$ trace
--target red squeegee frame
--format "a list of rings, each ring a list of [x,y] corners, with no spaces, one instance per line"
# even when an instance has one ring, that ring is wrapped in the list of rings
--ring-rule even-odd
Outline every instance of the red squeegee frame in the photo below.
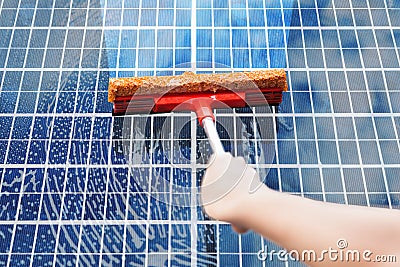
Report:
[[[127,96],[119,96],[115,97],[113,115],[138,114],[163,113],[174,111],[195,111],[200,123],[200,125],[204,117],[210,117],[214,119],[211,109],[232,107],[237,108],[251,106],[272,105],[279,105],[282,100],[282,88],[265,88],[263,89],[255,89],[241,90],[237,92],[227,90],[225,91],[210,92],[178,93],[159,95],[152,94]]]

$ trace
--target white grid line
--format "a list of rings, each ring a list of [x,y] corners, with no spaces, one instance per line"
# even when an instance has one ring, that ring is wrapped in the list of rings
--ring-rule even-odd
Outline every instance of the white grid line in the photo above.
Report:
[[[172,242],[172,222],[171,224],[172,219],[172,215],[173,197],[173,185],[174,187],[173,178],[173,166],[172,163],[169,169],[170,173],[169,188],[169,200],[168,198],[169,203],[167,207],[168,207],[168,259],[168,266],[170,267],[171,265]],[[173,116],[171,116],[170,119],[170,133],[171,137],[170,142],[171,151],[169,151],[169,157],[172,161],[173,159],[173,135],[174,131]]]
[[[302,29],[301,32],[302,43],[305,44],[305,36],[303,28],[304,28],[303,23],[303,17],[300,8],[300,0],[298,0],[299,12],[300,24]],[[304,49],[302,49],[305,62],[306,70],[307,80],[310,81],[310,78],[308,69],[309,69],[306,51],[305,47]],[[300,169],[299,169],[299,179],[301,194],[302,197],[304,197],[303,173]],[[314,114],[314,106],[313,99],[311,94],[311,90],[309,90],[308,95],[310,102],[312,114]],[[320,163],[319,153],[318,142],[314,142],[316,149],[318,164]],[[294,130],[296,138],[297,138],[298,124],[296,120],[296,118],[294,118]],[[314,116],[312,116],[313,122],[313,128],[315,136],[316,136],[316,131],[315,120]],[[298,162],[301,163],[300,160],[299,153],[298,156]],[[298,142],[298,138],[296,142],[297,144]]]
[[[157,70],[158,50],[159,50],[158,43],[158,32],[159,30],[157,29],[159,25],[159,1],[157,1],[156,12],[156,19],[155,24],[156,26],[154,42],[154,71],[153,69],[154,76],[157,76]]]
[[[385,8],[387,19],[388,17],[389,28],[391,35],[392,40],[395,42],[396,39],[395,38],[393,30],[394,28],[392,25],[389,15],[389,13],[386,1],[384,2],[385,6]],[[388,93],[388,98],[390,110],[392,114],[394,114],[392,104],[391,105],[392,100]],[[400,54],[399,49],[394,49],[397,57],[397,63],[399,63],[400,65]],[[397,131],[394,131],[395,133],[399,149],[400,152],[400,137]],[[394,121],[394,117],[397,115],[393,115],[395,116],[392,116],[392,121],[394,129],[396,129],[396,122]],[[388,80],[384,79],[385,87],[388,91],[389,89],[389,87],[387,85],[387,81]],[[384,78],[385,76],[386,78],[386,74],[383,69]],[[387,179],[385,174],[385,182],[387,183],[386,179]],[[379,148],[381,147],[379,146],[378,146]]]
[[[148,195],[147,202],[148,200],[147,207],[147,216],[146,225],[145,236],[147,237],[149,236],[151,216],[151,186],[153,178],[153,173],[154,169],[153,162],[153,153],[150,153],[149,162],[150,167],[149,168],[149,182]],[[151,134],[150,143],[150,151],[154,151],[154,137],[153,133],[154,125],[154,117],[151,117],[150,126],[151,131],[150,136]],[[148,267],[149,257],[149,242],[148,238],[146,238],[145,251],[145,267]]]
[[[261,168],[277,168],[281,167],[288,168],[297,168],[301,167],[308,168],[317,168],[321,166],[318,164],[303,164],[297,163],[289,164],[291,163],[268,164],[260,163],[257,165]],[[379,168],[383,165],[379,164],[368,164],[368,165],[360,163],[358,164],[323,164],[323,168],[336,168],[340,167],[347,168]],[[119,168],[126,168],[130,167],[139,168],[137,167],[150,168],[152,165],[155,168],[167,168],[171,165],[167,164],[135,164],[131,165],[123,164],[113,165]],[[20,165],[16,164],[11,166],[2,164],[0,168],[17,169],[29,168],[33,168],[46,169],[40,164]],[[84,168],[88,166],[84,164],[70,165],[52,165],[50,164],[46,167],[51,168]],[[385,164],[385,167],[390,168],[399,168],[400,164]],[[190,163],[189,165],[181,164],[174,164],[175,167],[180,168],[190,168]],[[98,168],[106,168],[109,165],[97,164],[95,165],[90,165]],[[197,168],[204,168],[208,165],[204,164],[196,164]],[[248,164],[253,167],[258,167],[254,164]],[[371,141],[370,139],[366,141]]]
[[[103,218],[106,222],[107,213],[107,211],[109,192],[110,182],[111,170],[113,167],[111,162],[112,146],[113,139],[109,140],[111,141],[108,141],[110,145],[107,152],[107,173],[106,184],[104,202],[103,214]],[[102,225],[102,233],[100,245],[100,253],[99,266],[101,266],[102,265],[103,257],[109,253],[111,252],[104,252],[104,245],[106,225],[107,226],[112,224],[106,223]],[[114,117],[111,124],[114,125]]]
[[[358,162],[362,164],[361,150],[360,149],[359,140],[357,130],[355,126],[354,116],[353,115],[348,117],[352,118],[351,119],[352,128],[355,134],[355,138],[356,142]],[[366,196],[367,206],[371,206],[370,205],[366,183],[364,168],[361,168],[362,179],[364,192]],[[342,65],[345,66],[344,56],[342,46],[342,42],[339,30],[337,30],[338,37],[339,41],[340,51],[342,61]],[[336,13],[335,3],[333,1],[333,11],[335,15],[335,21],[336,25],[338,25],[338,21]],[[346,88],[350,88],[350,86],[347,75],[345,76]],[[350,106],[351,114],[353,114],[353,105],[354,104],[350,103]],[[346,90],[349,100],[349,102],[351,98],[349,90]],[[356,38],[357,38],[357,34],[355,28],[354,31],[355,35],[356,33]],[[335,121],[334,127],[338,127],[337,126]],[[340,149],[340,143],[339,146],[339,153],[341,152]],[[359,44],[358,39],[357,39],[357,43]],[[333,105],[332,108],[334,109]],[[371,109],[372,111],[372,106]]]
[[[318,6],[314,7],[302,7],[302,9],[310,10],[319,9],[325,10],[329,10],[332,8],[326,7],[321,7]],[[103,9],[118,10],[121,8],[119,7],[114,7],[105,6],[101,7],[91,7],[91,9]],[[124,5],[124,8],[129,9],[142,9],[153,10],[156,8],[152,7],[144,7],[140,5],[141,6],[135,7],[125,7]],[[271,10],[283,8],[284,9],[293,9],[290,7],[283,7],[279,6],[281,7],[270,7],[267,9],[273,9]],[[355,7],[354,9],[360,10],[367,9],[369,8],[367,7]],[[338,7],[335,9],[342,10],[348,10],[348,7]],[[377,10],[384,9],[384,7],[373,7],[372,10]],[[214,9],[221,9],[225,10],[229,8],[223,7],[214,7]],[[209,7],[197,7],[197,9],[212,9]],[[8,9],[12,10],[15,8],[11,7],[4,7],[3,9],[7,10]],[[67,7],[54,7],[55,10],[60,9],[64,9]],[[188,9],[188,7],[176,7],[176,9]],[[21,7],[21,9],[34,9],[31,7]],[[53,8],[47,7],[40,7],[40,9],[51,9]],[[169,7],[160,7],[160,9],[172,9]],[[252,7],[252,9],[262,9],[262,7]],[[232,9],[243,9],[240,7],[232,7]],[[82,9],[82,7],[74,7],[74,9]],[[394,7],[391,9],[400,9],[399,7]]]
[[[359,162],[362,166],[363,162],[360,146],[360,140],[358,137],[358,133],[355,125],[355,121],[354,116],[351,116],[352,131],[353,130],[354,131],[357,149],[358,159]],[[366,198],[367,204],[367,206],[371,206],[369,198],[368,193],[365,174],[364,168],[361,168],[363,187]],[[365,81],[367,81],[366,77],[364,61],[362,56],[361,49],[358,49],[360,58],[361,65],[363,70]],[[354,104],[351,98],[351,96],[349,90],[347,90],[347,93],[350,104],[351,113],[353,113],[354,108],[353,107]],[[358,34],[358,31],[354,28],[354,33],[356,37],[358,47],[362,47],[360,45]],[[346,87],[350,89],[350,83],[349,83],[347,74],[347,72],[345,76],[346,82]],[[355,26],[355,19],[353,10],[351,10],[351,18]],[[369,92],[367,90],[367,93],[371,110],[372,114],[373,112],[372,105],[371,105]],[[345,66],[344,58],[343,53],[343,49],[341,49],[341,54],[343,59],[342,62],[343,66]],[[338,33],[339,42],[341,47],[342,47],[340,34]],[[352,5],[352,3],[349,4]],[[337,18],[336,21],[337,23]]]
[[[340,152],[338,137],[337,123],[335,118],[333,118],[333,125],[334,127],[337,150],[339,163],[342,164],[342,156]],[[348,203],[348,195],[346,187],[345,179],[343,169],[344,168],[340,167],[341,177],[342,186],[344,194],[345,202],[347,205]],[[345,66],[344,60],[343,56],[342,45],[340,37],[339,26],[336,30],[336,33],[338,37],[340,50],[341,62],[342,65]],[[332,99],[332,93],[330,93],[331,109],[332,107],[333,113],[334,111],[334,107]],[[338,23],[335,10],[335,6],[333,6],[333,11],[335,15],[335,24],[338,25]],[[330,86],[329,77],[327,73],[328,89],[332,89]],[[346,88],[349,88],[347,78],[346,80]],[[358,151],[359,153],[359,148]]]
[[[197,194],[198,192],[195,186],[197,182],[196,150],[197,146],[196,147],[197,137],[196,139],[197,133],[196,134],[197,126],[197,118],[196,116],[192,111],[191,116],[191,124],[190,122],[192,140],[190,144],[191,150],[190,158],[191,178],[190,206],[191,214],[190,225],[191,235],[190,233],[191,241],[191,266],[193,267],[197,266],[198,255],[197,248],[197,243],[198,235],[197,233],[198,229],[197,225],[199,221],[197,215]],[[191,8],[195,8],[195,6]]]
[[[215,16],[214,12],[211,12],[211,23],[212,27],[211,34],[212,34],[211,38],[212,38],[211,42],[212,42],[211,46],[214,48],[215,48]],[[216,49],[212,49],[212,67],[214,70],[216,66],[215,63],[216,59],[215,58],[215,50]],[[214,6],[214,2],[212,2],[211,4],[212,8]],[[194,9],[199,10],[201,9],[198,9],[194,8]],[[215,70],[212,72],[215,73]]]
[[[33,195],[45,195],[49,196],[56,195],[60,195],[60,193],[37,192],[29,192],[26,194]],[[364,166],[347,166],[342,169],[349,170],[360,169]],[[98,194],[102,192],[88,192],[79,191],[73,193],[82,194]],[[287,166],[285,165],[281,168],[291,169],[296,170],[294,169],[298,169],[298,167],[292,166]],[[371,170],[380,169],[380,166],[373,166],[375,167],[364,168],[367,170]],[[317,166],[307,166],[303,169],[316,169],[319,167]],[[323,169],[327,170],[328,169],[336,169],[339,167],[335,167],[329,166],[331,167],[325,167],[324,165]],[[308,193],[323,194],[323,192],[305,191],[305,193]],[[159,191],[156,193],[165,194],[165,193],[169,195],[170,191]],[[337,193],[343,193],[343,191],[337,191],[333,192],[329,191],[330,192],[326,192],[326,194]],[[367,192],[373,194],[382,194],[382,192],[378,191],[377,192],[371,191]],[[398,166],[396,167],[389,167],[384,169],[397,169],[400,167]],[[148,195],[145,193],[132,193],[131,191],[131,194],[136,195],[136,194],[143,195]],[[19,195],[22,193],[8,193],[8,195]],[[392,191],[389,193],[399,193],[400,191],[400,190],[396,191]],[[187,193],[174,193],[177,195],[184,195]],[[60,221],[65,221],[63,222],[74,221],[72,220],[57,220]],[[22,223],[27,220],[18,220],[18,222]],[[55,220],[50,220],[46,222],[58,222]],[[200,168],[199,166],[196,168],[200,169],[204,169],[206,167]],[[293,194],[298,194],[295,192],[293,192]],[[186,221],[187,224],[190,221]],[[157,168],[162,168],[160,167],[154,167]],[[113,194],[117,194],[115,193],[110,193]],[[69,192],[67,193],[71,193],[73,192]],[[157,221],[156,219],[153,220]],[[4,221],[1,222],[4,223]],[[355,192],[350,192],[353,193]],[[89,221],[91,220],[86,220]]]
[[[87,72],[92,71],[98,71],[100,70],[97,68],[49,68],[51,67],[43,69],[42,68],[43,72],[60,71],[70,72],[75,71]],[[348,72],[364,70],[373,71],[382,71],[382,68],[372,67],[366,68],[329,68],[329,71],[334,72],[342,72],[345,70]],[[10,72],[15,71],[34,71],[38,72],[39,68],[0,68],[1,71],[6,71]],[[122,71],[154,71],[153,67],[149,68],[143,67],[124,68]],[[176,70],[183,71],[189,71],[192,69],[189,67],[183,67],[181,68],[163,68],[162,71],[172,71]],[[307,71],[307,68],[299,67],[290,67],[285,69],[289,71]],[[223,72],[232,72],[232,68],[219,68],[216,70]],[[101,71],[109,71],[111,72],[119,70],[116,68],[102,68]],[[238,72],[249,71],[249,68],[239,68],[239,67],[234,70]],[[202,71],[210,72],[215,71],[215,68],[202,68]],[[326,71],[326,68],[320,68],[316,67],[311,69],[314,71]],[[400,68],[390,68],[389,72],[390,71],[396,72],[400,71]],[[265,68],[252,68],[252,70],[265,70]],[[289,48],[292,50],[303,50],[295,47],[295,49]],[[223,50],[230,50],[232,49],[226,48],[220,48]],[[13,90],[3,92],[18,92]],[[348,50],[351,48],[344,48],[341,50]],[[150,48],[139,48],[145,50]],[[382,89],[376,91],[387,91]],[[399,89],[395,89],[392,91],[399,91]],[[206,48],[201,48],[201,50],[208,49]],[[48,90],[40,90],[41,92]]]
[[[312,117],[313,121],[314,135],[316,140],[315,144],[316,144],[317,153],[318,165],[320,165],[319,169],[318,167],[319,172],[321,185],[321,189],[323,194],[323,201],[326,202],[325,186],[323,177],[322,168],[322,164],[320,156],[320,151],[318,139],[318,135],[316,127],[317,124],[315,115]],[[325,69],[327,67],[326,62],[325,53],[322,53],[322,57]],[[314,104],[313,99],[311,94],[312,101],[311,99],[311,102],[313,113],[315,113]],[[319,14],[317,11],[316,13],[318,24],[319,27],[320,25],[320,19]],[[322,49],[324,46],[322,38],[320,38],[320,43]],[[319,36],[322,36],[322,32],[320,28],[319,31]],[[309,72],[307,72],[307,77],[309,81],[310,79]],[[317,0],[314,0],[315,5],[317,6]],[[327,73],[325,70],[325,74],[327,77]],[[305,57],[306,62],[307,61],[307,57]],[[331,97],[330,96],[330,101],[332,101]],[[333,107],[332,103],[330,107]],[[338,150],[338,148],[336,145],[336,149]],[[310,90],[311,92],[311,87]]]
[[[316,26],[307,26],[300,27],[302,26],[290,26],[290,29],[300,29],[304,28],[309,29],[329,29],[333,30],[338,29],[350,30],[355,28],[363,30],[364,29],[376,29],[381,30],[388,29],[388,26],[329,26],[321,25],[320,27]],[[99,26],[88,26],[86,27],[82,26],[70,25],[69,28],[74,29],[80,29],[84,30],[89,29],[103,29],[103,27]],[[154,26],[142,25],[141,28],[146,29],[170,29],[172,26],[164,26],[162,25],[158,26]],[[1,29],[32,29],[28,26],[17,26],[13,27],[9,26],[0,26]],[[275,26],[267,25],[268,29],[283,29],[288,27],[284,25],[280,26]],[[113,26],[105,25],[104,29],[111,30],[115,30],[120,29],[120,26]],[[134,26],[124,25],[123,28],[126,29],[137,29],[138,26]],[[34,29],[49,29],[49,26],[35,26]],[[65,29],[66,26],[51,26],[51,29]],[[173,26],[179,29],[190,29],[190,26]],[[197,26],[197,29],[209,29],[211,26]],[[247,29],[247,26],[234,26],[235,29]],[[220,29],[226,29],[226,26],[215,26],[215,28]],[[395,30],[400,29],[400,26],[392,26],[391,28]],[[251,29],[263,29],[263,27],[259,26],[255,26]],[[280,8],[276,9],[284,11],[285,9]],[[304,10],[304,7],[299,9]],[[191,10],[186,8],[185,10]],[[296,7],[292,9],[297,9]],[[142,8],[138,10],[143,10]],[[92,8],[89,9],[93,10]]]
[[[131,177],[132,173],[131,172],[132,168],[128,168],[127,179],[127,186],[125,204],[124,220],[128,219],[129,213],[129,202],[131,194],[130,188],[131,184]],[[127,254],[126,247],[127,249],[127,227],[123,227],[123,239],[122,244],[123,246],[122,250],[122,254],[125,255]],[[128,163],[131,164],[132,160],[133,142],[129,142],[129,154]],[[135,136],[133,134],[133,122],[130,129],[129,128],[130,135],[131,137]],[[124,262],[127,259],[123,256],[122,260],[124,265],[127,265]],[[122,3],[123,7],[125,4],[125,0],[123,0]],[[120,35],[122,36],[122,26]],[[123,23],[123,21],[121,21],[121,26]],[[114,149],[112,147],[112,145],[110,149]],[[136,41],[137,41],[138,44],[138,38]],[[102,42],[103,44],[103,39]],[[121,39],[120,42],[121,44]]]
[[[84,191],[82,203],[82,208],[81,215],[83,221],[86,211],[86,203],[88,192],[87,194],[87,189],[89,181],[90,173],[90,169],[87,169],[85,177],[84,187]],[[91,124],[90,129],[89,145],[88,150],[88,156],[86,160],[86,164],[90,165],[90,156],[92,153],[93,134],[95,121],[94,116],[89,116]],[[81,251],[83,231],[83,226],[79,229],[77,249],[76,267],[78,267],[81,260],[81,257],[83,261],[82,255]],[[103,41],[104,36],[103,31],[101,35],[100,51],[102,51],[103,45],[104,39]],[[101,53],[99,54],[98,67],[101,65],[100,61]],[[97,99],[97,91],[99,90],[95,90],[95,99]],[[105,19],[101,20],[104,27],[105,22]],[[96,109],[96,102],[94,102],[94,112]],[[89,3],[87,9],[87,14],[89,14]],[[79,88],[80,78],[78,82],[77,88]],[[85,23],[87,26],[88,15]],[[99,77],[99,73],[97,73],[97,78]],[[74,128],[72,128],[72,132],[74,132]],[[80,61],[79,67],[81,64],[81,59]],[[84,42],[85,37],[82,41]],[[84,43],[81,45],[84,46]],[[76,100],[76,104],[78,103]],[[97,89],[98,86],[96,85]],[[86,36],[86,34],[83,35]]]
[[[138,14],[138,26],[133,29],[136,29],[136,45],[135,64],[135,68],[137,68],[135,71],[136,75],[138,74],[139,68],[138,69],[139,63],[139,51],[140,45],[139,47],[140,37],[140,30],[142,27],[141,25],[142,9],[139,9]],[[142,0],[140,0],[139,4],[141,7],[142,3]]]
[[[270,68],[271,66],[270,61],[270,57],[269,38],[268,27],[263,27],[265,32],[266,40],[266,53],[268,66],[266,67]],[[263,2],[263,6],[264,12],[263,11],[264,22],[266,26],[267,24],[267,19],[266,8],[266,4],[264,0]],[[286,34],[284,33],[285,39],[284,37],[285,45],[284,43],[286,49],[287,47],[286,38]],[[280,5],[282,8],[282,0],[280,0]],[[287,57],[287,53],[285,53],[285,57]],[[286,62],[288,62],[287,59],[288,58],[285,58]],[[264,261],[263,266],[265,267],[265,263]],[[286,28],[284,26],[284,32]],[[283,12],[282,10],[281,12]]]
[[[120,49],[117,49],[117,58],[116,65],[117,73],[117,77],[119,77],[118,72],[119,69],[120,71],[120,66],[121,53],[120,55],[121,50],[120,48],[122,40],[123,28],[124,30],[123,23],[123,12],[121,12],[121,16],[119,19],[119,26],[117,26],[118,28],[119,33],[118,36],[118,42],[117,47]],[[106,29],[105,22],[106,19],[104,17],[103,21],[104,21],[103,25],[103,29]],[[111,10],[112,9],[107,9],[107,11]],[[137,44],[139,40],[140,39],[137,39]],[[123,2],[124,4],[124,1]]]
[[[173,51],[172,60],[172,66],[174,66],[173,75],[176,75],[176,69],[175,71],[176,61],[176,35],[177,29],[175,28],[173,29],[172,30],[172,43],[173,41],[172,48],[172,53]],[[174,12],[173,25],[176,26],[177,19],[176,12],[176,1],[178,0],[174,0],[174,8],[175,8]]]
[[[29,157],[29,152],[31,148],[32,144],[32,138],[34,127],[35,120],[32,117],[32,123],[29,138],[26,155],[25,163],[27,166],[27,162]],[[37,225],[35,229],[36,232],[34,238],[32,248],[32,252],[30,260],[31,260],[30,265],[32,267],[33,265],[34,258],[34,254],[36,247],[37,240],[37,236],[39,232],[39,225]],[[35,6],[34,13],[31,24],[32,26],[34,23],[34,19],[36,16],[36,14],[38,2],[36,2]],[[38,105],[39,94],[38,93],[36,97],[34,109],[36,109]],[[29,49],[31,41],[32,31],[31,29],[28,43],[28,47]],[[42,199],[42,197],[40,197],[39,202],[39,211],[41,206],[43,204]],[[26,52],[24,66],[26,66],[26,60],[28,55],[28,48],[27,50]],[[40,212],[38,212],[38,220],[40,220]],[[24,179],[24,185],[25,183],[26,175]],[[24,78],[21,78],[21,82],[22,82]],[[21,199],[23,195],[21,193]],[[23,77],[24,75],[25,77],[25,71],[24,73]],[[54,234],[54,228],[53,230],[52,228],[53,232]]]
[[[15,236],[17,231],[17,226],[15,226],[12,233],[10,245],[7,262],[6,265],[9,266],[11,265],[12,252],[14,248],[15,242]],[[21,202],[23,195],[21,194],[18,199],[17,209],[15,214],[15,218],[14,221],[18,221],[18,217],[21,210]],[[10,51],[11,51],[12,42],[13,42],[14,31],[13,30],[10,38],[10,42],[7,55],[6,58],[5,64],[8,64]],[[12,122],[12,127],[10,131],[10,137],[12,136],[12,132],[14,128],[14,124],[15,120],[14,118]],[[5,154],[5,162],[7,162],[8,158],[9,149],[8,148]],[[17,9],[17,13],[15,18],[14,25],[15,27],[18,16],[19,10],[20,9]],[[14,115],[16,112],[18,107],[17,103],[14,109]],[[11,141],[10,139],[7,146],[10,147]],[[18,4],[18,8],[20,6],[21,2],[21,0],[20,0]],[[5,77],[5,73],[3,76],[3,83],[5,78]],[[22,82],[22,79],[21,79],[19,88]],[[29,154],[27,150],[25,155]],[[18,95],[19,97],[19,92]],[[4,175],[5,177],[5,172]]]
[[[389,208],[392,208],[391,201],[391,200],[388,187],[387,180],[383,164],[384,162],[380,145],[379,146],[378,133],[374,117],[373,115],[372,117],[372,121],[373,129],[376,139],[375,141],[378,149],[378,153],[379,159],[381,163],[381,169],[383,174],[387,200],[388,200]],[[377,51],[378,50],[378,46],[377,39],[375,32],[375,30],[373,30],[374,42],[376,46]],[[388,92],[386,92],[386,93],[388,100],[389,107],[391,112],[393,112]],[[382,59],[380,53],[378,53],[378,56],[381,67],[383,67],[383,64]],[[368,11],[370,19],[373,23],[372,15],[370,10]],[[370,102],[371,104],[371,108],[372,116],[375,112],[373,111],[372,102]],[[384,79],[385,88],[389,88],[387,86],[386,79]],[[369,198],[368,193],[366,190],[366,195],[368,201]],[[383,76],[384,78],[385,74],[383,70],[381,72]],[[367,91],[369,87],[368,83],[367,82]],[[369,96],[369,101],[371,101],[370,97]],[[369,8],[369,3],[367,3],[367,4]],[[358,35],[356,35],[356,38],[358,38]],[[352,13],[354,17],[353,10],[352,12]],[[389,16],[388,19],[390,21]],[[352,3],[349,4],[352,5]]]
[[[250,19],[249,12],[248,1],[246,1],[246,9],[245,7],[246,15],[246,22],[247,40],[248,38],[247,43],[248,45],[247,50],[249,61],[249,67],[251,70],[253,66],[252,59],[252,55],[251,50],[252,52],[251,46],[251,42],[250,25]]]
[[[89,168],[86,172],[84,186],[84,190],[82,208],[82,221],[84,221],[84,218],[86,210],[86,204],[87,194],[88,196],[87,188],[89,181],[90,174],[90,170]],[[78,267],[79,261],[80,263],[81,253],[82,240],[83,232],[83,227],[80,227],[80,231],[78,237],[79,237],[77,246],[77,250],[78,256],[76,262],[76,267]],[[94,121],[92,118],[91,122],[91,126],[90,139],[90,143],[92,142],[93,133],[94,125]],[[92,146],[90,145],[88,151],[88,155],[91,155],[91,150]],[[87,157],[87,162],[89,162],[91,158]]]
[[[191,68],[194,72],[197,68],[197,29],[200,27],[197,27],[197,15],[196,4],[196,0],[192,0],[191,3],[191,24],[190,28],[191,34]]]
[[[234,65],[233,46],[233,35],[232,18],[232,12],[228,12],[229,26],[230,44],[229,48],[230,52],[230,69],[232,69]],[[231,3],[232,2],[228,1],[228,10],[231,10]],[[214,28],[217,29],[217,27]],[[237,29],[236,27],[235,29]]]
[[[288,37],[286,34],[286,24],[284,23],[284,19],[283,4],[284,0],[280,0],[280,6],[282,7],[281,12],[283,19],[284,33],[283,31],[284,37],[284,46],[286,51],[285,56],[286,69],[288,69],[289,59],[287,51],[288,43]],[[294,105],[292,89],[293,88],[291,79],[289,78],[287,82],[290,89],[290,95],[291,108],[293,112],[294,110]],[[278,165],[280,163],[279,154],[278,144],[278,140],[275,140],[276,161]],[[281,173],[278,168],[277,171],[278,174],[279,191],[283,192],[282,191],[282,180]],[[270,52],[268,39],[269,35],[268,36],[268,31],[266,28],[267,45],[268,57],[269,55],[270,57]],[[280,113],[274,113],[275,118],[274,119],[274,123],[275,125],[278,118],[277,114],[278,115]],[[265,20],[266,26],[267,24],[267,17],[266,12],[264,12]],[[264,239],[262,239],[262,248],[264,248]],[[297,157],[298,159],[297,148],[296,146],[296,151]],[[270,66],[270,60],[268,60],[269,68]],[[263,267],[265,267],[265,262],[263,262]],[[278,135],[276,132],[276,139],[278,139],[277,135]],[[276,125],[274,129],[278,129]],[[265,8],[265,1],[263,4]]]
[[[296,163],[299,164],[300,160],[299,154],[299,150],[297,146],[295,147],[296,159]],[[291,96],[291,101],[293,113],[295,111],[294,102],[293,92],[291,90],[290,92]],[[297,132],[298,131],[294,130],[294,140],[297,145],[298,143],[298,141]],[[301,14],[300,3],[299,5],[299,0],[297,0],[298,4],[297,10],[298,8],[299,15]],[[300,23],[302,23],[301,17],[300,19]],[[295,124],[295,121],[293,119],[293,124]],[[302,185],[301,187],[301,191],[303,189]],[[287,61],[287,62],[290,66],[289,61]],[[305,197],[303,196],[305,195],[301,194],[302,197]],[[294,128],[295,130],[295,125],[294,126],[293,130]],[[302,37],[303,39],[303,35],[302,33]],[[304,39],[303,42],[304,44]],[[300,181],[301,183],[301,180]]]
[[[67,169],[65,169],[65,179],[62,186],[61,201],[59,220],[62,220],[63,213],[66,206],[64,205],[66,193],[65,191],[68,178],[67,175]],[[56,253],[59,252],[59,243],[60,235],[62,230],[59,226],[56,233],[55,252],[53,262],[53,267],[55,267],[57,262],[57,258]],[[67,28],[63,46],[63,51],[65,51],[67,40],[67,35],[69,30],[68,26],[70,23],[72,8],[71,10],[72,4],[72,0],[69,3],[70,7],[67,22]],[[58,102],[61,86],[61,72],[60,74],[57,88],[56,97],[57,101],[54,107],[54,113],[57,113],[57,109],[59,102]],[[67,149],[66,162],[69,162],[70,149],[73,143],[69,140]],[[71,140],[73,136],[74,120],[75,116],[72,116],[71,120],[71,130],[69,134]],[[62,58],[60,64],[63,64],[64,52]],[[82,55],[83,51],[81,51],[80,63],[82,60]],[[55,119],[53,119],[53,125],[52,129],[53,131],[54,123]],[[51,141],[48,147],[51,148]],[[84,39],[85,37],[86,31],[84,31]],[[50,50],[46,50],[46,56],[48,51]],[[55,0],[53,6],[53,8],[55,4]],[[48,37],[48,39],[50,35],[50,31]],[[45,59],[43,63],[45,65]],[[68,234],[64,231],[67,236]],[[75,101],[78,99],[76,97]],[[78,84],[79,87],[79,81]],[[76,94],[77,97],[77,91]],[[45,180],[44,183],[45,185]]]

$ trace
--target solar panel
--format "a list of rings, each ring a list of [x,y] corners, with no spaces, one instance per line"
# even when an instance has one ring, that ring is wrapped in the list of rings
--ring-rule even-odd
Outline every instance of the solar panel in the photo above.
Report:
[[[265,183],[273,189],[320,201],[396,209],[400,209],[400,92],[399,81],[400,3],[388,0],[325,1],[160,0],[0,0],[0,236],[0,266],[270,266],[303,266],[294,260],[283,262],[271,254],[272,262],[260,260],[257,254],[266,246],[280,250],[276,245],[252,232],[240,235],[233,232],[228,224],[206,217],[198,203],[199,186],[211,149],[204,132],[192,113],[181,113],[112,117],[112,105],[106,100],[109,77],[177,75],[187,71],[214,73],[284,67],[287,72],[289,87],[280,106],[216,111],[217,128],[226,150],[243,157],[256,169]]]

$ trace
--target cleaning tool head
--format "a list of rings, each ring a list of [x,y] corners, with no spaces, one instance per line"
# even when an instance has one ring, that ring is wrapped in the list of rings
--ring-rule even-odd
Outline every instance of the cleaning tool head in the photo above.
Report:
[[[200,122],[206,117],[213,117],[211,108],[227,108],[225,107],[237,108],[249,106],[270,105],[278,105],[282,100],[282,92],[287,90],[286,72],[282,69],[273,69],[260,71],[213,74],[195,74],[190,71],[178,76],[160,76],[148,77],[116,78],[110,79],[108,95],[108,101],[114,103],[113,115],[136,114],[146,114],[188,110],[196,112]]]

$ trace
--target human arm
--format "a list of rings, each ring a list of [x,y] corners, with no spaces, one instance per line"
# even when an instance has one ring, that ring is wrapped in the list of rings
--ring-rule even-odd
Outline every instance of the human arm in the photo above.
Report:
[[[312,250],[320,257],[325,250],[333,249],[340,250],[336,244],[338,240],[345,240],[348,245],[345,250],[357,250],[361,255],[360,261],[332,260],[326,255],[323,261],[308,260],[304,259],[309,266],[397,266],[399,263],[384,263],[372,262],[377,255],[394,255],[400,262],[400,212],[395,210],[343,205],[316,201],[278,192],[270,189],[259,181],[259,177],[255,170],[246,164],[242,158],[234,158],[228,153],[221,155],[214,155],[212,162],[204,175],[201,191],[202,203],[205,211],[213,218],[231,223],[236,231],[243,232],[250,229],[275,242],[289,251],[294,250],[299,252]],[[364,251],[371,251],[370,262],[362,258]]]

